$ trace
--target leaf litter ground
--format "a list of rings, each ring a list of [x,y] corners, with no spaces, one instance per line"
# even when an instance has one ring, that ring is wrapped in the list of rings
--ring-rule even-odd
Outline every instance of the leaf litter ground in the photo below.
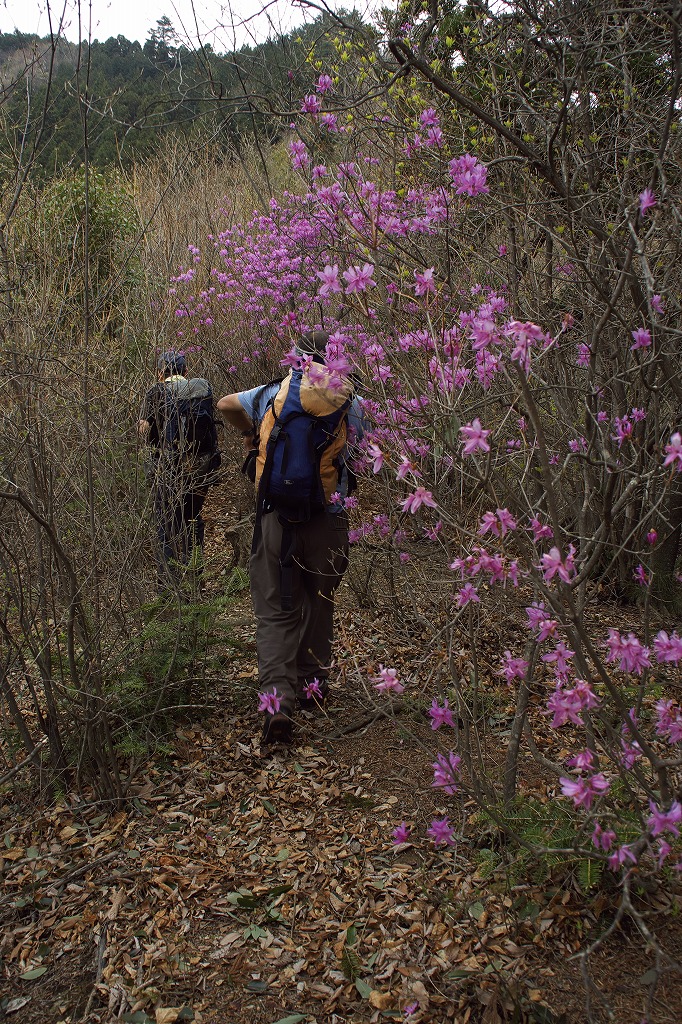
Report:
[[[393,716],[371,710],[356,668],[387,661],[417,679],[428,662],[417,630],[410,644],[394,634],[389,617],[361,612],[341,596],[341,647],[353,655],[340,659],[330,706],[324,716],[300,716],[292,749],[264,757],[259,747],[253,628],[246,599],[232,610],[242,647],[230,653],[221,685],[213,684],[210,710],[203,719],[178,725],[170,747],[139,769],[128,809],[115,811],[73,798],[39,809],[14,786],[2,803],[0,1017],[28,1024],[103,1024],[119,1020],[140,1024],[195,1020],[207,1024],[335,1024],[407,1019],[413,1022],[576,1024],[585,1020],[584,999],[576,952],[608,925],[609,895],[586,898],[564,869],[538,876],[527,866],[510,870],[515,853],[498,848],[472,802],[439,795],[429,787],[435,745],[422,705],[402,701]],[[615,1009],[618,1024],[639,1024],[644,1015],[646,987],[654,960],[625,926],[592,959],[592,975]],[[654,892],[647,901],[648,921],[659,932],[664,921],[667,953],[680,959],[682,951],[678,896]],[[422,838],[432,817],[448,813],[463,835],[457,846],[441,853]],[[540,801],[553,800],[557,785],[529,758],[522,765],[520,791]],[[682,1020],[679,977],[667,974],[657,993],[655,1021]],[[484,742],[489,765],[502,761],[505,711],[488,715]],[[415,843],[393,848],[391,831],[405,819],[414,826]],[[595,1004],[595,1020],[608,1019]]]

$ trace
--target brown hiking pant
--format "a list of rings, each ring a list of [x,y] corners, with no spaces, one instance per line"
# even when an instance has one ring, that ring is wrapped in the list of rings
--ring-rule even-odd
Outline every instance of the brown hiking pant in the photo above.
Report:
[[[281,562],[283,529],[276,512],[266,513],[261,520],[262,533],[250,560],[251,595],[257,622],[256,632],[260,691],[267,692],[277,691],[283,712],[291,716],[296,706],[296,695],[301,694],[304,682],[317,678],[322,684],[329,674],[333,636],[334,594],[348,565],[348,522],[346,513],[323,511],[308,521],[291,527],[292,566],[287,585],[290,595],[290,610],[282,609]]]

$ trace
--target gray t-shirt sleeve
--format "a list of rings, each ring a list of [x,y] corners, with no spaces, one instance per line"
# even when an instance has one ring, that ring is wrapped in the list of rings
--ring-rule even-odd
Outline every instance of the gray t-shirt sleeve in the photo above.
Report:
[[[262,385],[252,389],[238,393],[237,397],[245,412],[255,424],[260,423],[267,408],[270,399],[276,394],[280,387],[279,383]]]

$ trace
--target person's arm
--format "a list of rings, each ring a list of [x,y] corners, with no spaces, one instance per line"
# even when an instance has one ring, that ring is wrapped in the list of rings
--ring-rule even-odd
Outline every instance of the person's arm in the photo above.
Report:
[[[225,423],[239,430],[242,436],[245,449],[249,451],[253,448],[256,434],[254,423],[239,400],[238,394],[234,393],[223,397],[217,403],[217,410],[222,417]]]

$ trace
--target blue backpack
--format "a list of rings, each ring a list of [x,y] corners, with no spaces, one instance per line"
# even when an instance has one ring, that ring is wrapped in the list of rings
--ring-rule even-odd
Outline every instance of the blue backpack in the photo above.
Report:
[[[352,400],[351,384],[341,385],[323,365],[314,362],[311,367],[292,370],[282,382],[277,393],[270,402],[259,427],[259,448],[256,464],[256,484],[258,488],[258,516],[275,509],[282,518],[292,522],[305,522],[328,505],[332,493],[338,489],[347,437],[347,416]]]

